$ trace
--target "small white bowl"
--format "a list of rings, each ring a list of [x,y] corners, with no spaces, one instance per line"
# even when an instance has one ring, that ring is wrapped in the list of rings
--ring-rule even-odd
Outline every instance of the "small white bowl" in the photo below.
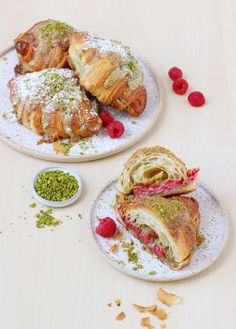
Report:
[[[77,172],[70,168],[61,166],[51,166],[53,167],[48,167],[42,170],[37,173],[33,180],[32,187],[32,193],[36,200],[42,204],[47,206],[50,207],[64,207],[69,205],[75,202],[79,197],[82,191],[82,181],[80,177]],[[64,172],[68,173],[75,177],[78,183],[78,190],[76,194],[74,195],[69,199],[61,201],[50,201],[43,198],[36,192],[35,188],[35,184],[39,176],[42,172],[52,171],[53,170],[60,170]]]

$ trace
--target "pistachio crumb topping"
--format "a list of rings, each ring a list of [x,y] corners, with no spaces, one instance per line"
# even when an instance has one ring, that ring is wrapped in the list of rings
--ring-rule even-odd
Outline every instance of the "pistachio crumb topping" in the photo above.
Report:
[[[67,24],[63,22],[51,20],[50,20],[46,22],[41,26],[42,33],[43,31],[43,36],[48,39],[47,40],[49,45],[53,45],[54,40],[58,38],[58,37],[65,38],[67,37],[68,38],[73,31],[73,28]]]

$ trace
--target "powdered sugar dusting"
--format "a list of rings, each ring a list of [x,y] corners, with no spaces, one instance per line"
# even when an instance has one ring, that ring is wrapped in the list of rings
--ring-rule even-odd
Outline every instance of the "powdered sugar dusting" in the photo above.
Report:
[[[97,35],[93,33],[89,33],[87,38],[84,44],[85,48],[97,48],[102,52],[114,52],[118,54],[122,57],[126,59],[130,58],[132,56],[129,47],[122,45],[122,43],[115,40],[111,40],[103,37],[97,36]]]

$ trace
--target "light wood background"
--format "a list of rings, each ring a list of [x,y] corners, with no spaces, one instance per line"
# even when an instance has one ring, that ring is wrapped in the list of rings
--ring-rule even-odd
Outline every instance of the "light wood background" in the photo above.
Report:
[[[236,6],[234,1],[206,0],[181,0],[177,1],[163,0],[93,0],[50,1],[20,0],[1,1],[0,38],[0,51],[10,46],[14,37],[37,21],[47,18],[54,18],[66,21],[82,29],[93,31],[109,37],[122,40],[136,50],[152,68],[154,73],[160,77],[164,86],[164,107],[159,121],[142,142],[126,151],[107,159],[81,164],[70,164],[82,176],[85,188],[80,201],[71,207],[53,212],[58,217],[70,215],[74,220],[65,220],[63,224],[53,231],[36,229],[34,215],[41,208],[31,209],[31,182],[36,171],[52,163],[27,157],[0,143],[0,271],[0,329],[120,329],[142,328],[139,323],[140,315],[131,307],[132,302],[147,305],[155,303],[157,287],[163,287],[184,297],[184,303],[171,309],[166,328],[174,329],[221,328],[234,329],[236,325],[235,301],[236,293],[235,275],[236,249],[234,240],[236,205],[235,199],[236,169],[236,65],[235,61],[236,55]],[[185,160],[188,166],[201,166],[201,180],[214,190],[230,215],[230,240],[221,258],[206,271],[190,279],[174,283],[148,283],[131,278],[115,270],[101,258],[89,237],[87,224],[90,202],[107,181],[118,175],[125,160],[138,146],[156,144],[168,147]],[[190,85],[190,90],[202,90],[207,98],[207,105],[200,109],[190,108],[185,97],[173,94],[167,74],[168,69],[173,65],[181,66]],[[105,304],[119,297],[123,301],[120,309],[126,311],[127,317],[123,322],[114,321],[119,308],[108,308]],[[76,216],[79,212],[84,216],[80,221]],[[161,326],[156,319],[154,323],[157,329]]]

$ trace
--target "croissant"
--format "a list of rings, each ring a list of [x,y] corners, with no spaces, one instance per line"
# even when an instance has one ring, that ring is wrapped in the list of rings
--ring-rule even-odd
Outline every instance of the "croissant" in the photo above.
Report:
[[[140,198],[135,198],[118,203],[115,207],[117,215],[117,219],[154,254],[166,265],[175,270],[179,269],[189,264],[192,254],[198,243],[198,232],[200,217],[197,201],[193,198],[183,197],[175,197],[165,198],[154,195]]]
[[[78,81],[72,70],[62,69],[48,69],[38,72],[28,73],[24,75],[19,75],[15,77],[9,82],[10,94],[10,99],[12,103],[14,111],[19,122],[36,133],[43,136],[43,141],[48,142],[53,142],[59,139],[64,138],[75,139],[79,137],[86,137],[91,136],[100,130],[102,123],[97,113],[97,105],[96,101],[90,102],[85,93],[78,84]]]
[[[122,172],[119,178],[119,183],[121,192],[127,195],[132,194],[139,196],[155,195],[164,196],[180,194],[192,192],[195,189],[197,176],[199,169],[196,168],[188,170],[183,162],[178,158],[168,149],[158,146],[148,148],[144,147],[136,151],[125,164]]]
[[[14,41],[15,48],[17,52],[19,60],[19,64],[15,68],[15,72],[18,74],[23,74],[28,72],[39,71],[48,68],[61,68],[67,66],[67,57],[69,45],[69,38],[73,31],[73,28],[65,23],[54,20],[45,20],[37,23],[27,31],[19,35]]]
[[[80,79],[80,84],[102,103],[113,107],[118,110],[123,110],[128,112],[132,116],[137,117],[142,113],[146,105],[147,94],[146,89],[143,83],[143,74],[142,70],[131,53],[128,47],[124,46],[119,42],[99,37],[94,34],[85,32],[73,32],[70,38],[70,43],[68,60],[70,65],[76,72]]]

